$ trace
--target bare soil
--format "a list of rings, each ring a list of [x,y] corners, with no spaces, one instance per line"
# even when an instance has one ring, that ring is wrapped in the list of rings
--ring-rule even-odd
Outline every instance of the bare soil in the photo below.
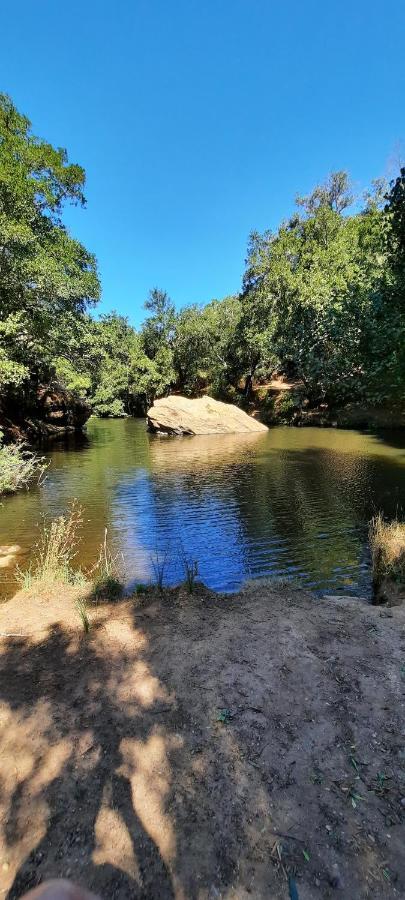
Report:
[[[405,609],[384,610],[351,600],[319,600],[303,592],[258,583],[229,598],[200,589],[190,597],[183,588],[90,609],[91,634],[85,637],[74,604],[74,593],[63,587],[52,597],[19,595],[0,609],[2,652],[0,666],[0,730],[1,774],[0,877],[2,897],[17,898],[47,877],[69,877],[107,898],[275,898],[388,898],[405,896],[404,820],[405,810],[404,687]]]

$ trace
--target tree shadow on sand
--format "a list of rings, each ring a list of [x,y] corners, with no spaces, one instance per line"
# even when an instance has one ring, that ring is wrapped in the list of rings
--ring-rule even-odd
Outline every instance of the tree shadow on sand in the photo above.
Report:
[[[358,642],[356,612],[334,608],[335,625],[317,618],[312,599],[302,599],[292,619],[283,600],[248,595],[220,599],[201,588],[192,597],[181,589],[90,611],[93,626],[87,639],[69,621],[28,637],[6,637],[0,664],[0,711],[2,718],[2,768],[3,856],[9,867],[7,900],[13,900],[47,877],[70,877],[106,898],[172,898],[200,900],[254,896],[282,900],[288,896],[288,875],[297,880],[300,900],[328,897],[342,871],[353,898],[365,896],[370,871],[375,898],[389,896],[380,863],[390,857],[393,870],[400,836],[394,820],[389,848],[378,843],[382,814],[397,816],[396,795],[368,793],[367,803],[358,802],[355,810],[348,801],[347,784],[359,792],[349,754],[356,743],[359,760],[365,757],[374,732],[383,733],[388,747],[386,707],[395,710],[398,700],[393,680],[386,682],[387,662],[383,646],[379,650],[375,631],[366,629]],[[338,656],[352,633],[355,664],[350,682]],[[375,693],[384,683],[384,701],[376,709]],[[398,726],[391,712],[392,754]],[[369,770],[383,766],[381,759],[371,760]]]
[[[12,900],[47,877],[70,877],[109,897],[132,897],[153,895],[149,890],[151,880],[162,898],[174,897],[171,876],[158,847],[135,812],[129,777],[122,772],[123,756],[120,750],[123,739],[135,742],[137,747],[146,744],[151,733],[151,720],[146,721],[140,714],[142,703],[128,705],[120,700],[120,672],[112,677],[110,660],[101,656],[96,640],[79,640],[57,625],[38,643],[10,637],[2,657],[0,697],[9,707],[8,739],[15,747],[8,766],[14,762],[17,779],[20,762],[27,770],[11,794],[5,827],[6,848],[11,856],[18,845],[43,832],[20,866],[7,896]],[[106,855],[117,856],[118,866],[102,860],[103,849],[99,842],[107,844]],[[97,842],[97,822],[103,809],[105,821]],[[123,677],[130,662],[128,653],[122,652]]]

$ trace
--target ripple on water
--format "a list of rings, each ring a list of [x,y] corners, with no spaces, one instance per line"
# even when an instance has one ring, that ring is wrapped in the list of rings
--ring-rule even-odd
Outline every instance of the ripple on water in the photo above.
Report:
[[[182,578],[182,555],[197,561],[201,579],[216,590],[235,591],[246,578],[271,576],[296,578],[315,590],[366,595],[370,590],[370,574],[367,544],[367,522],[377,509],[392,517],[403,507],[405,495],[405,437],[381,437],[331,429],[299,429],[275,428],[263,435],[220,435],[161,440],[147,434],[144,423],[131,419],[116,421],[91,421],[87,440],[52,448],[47,478],[41,486],[5,499],[0,510],[0,544],[19,544],[28,559],[42,521],[64,512],[70,498],[77,497],[84,509],[83,541],[77,563],[85,566],[94,563],[104,527],[124,560],[128,581],[151,579],[155,554],[166,555],[166,580],[172,583]],[[15,561],[13,557],[7,569],[7,579]]]

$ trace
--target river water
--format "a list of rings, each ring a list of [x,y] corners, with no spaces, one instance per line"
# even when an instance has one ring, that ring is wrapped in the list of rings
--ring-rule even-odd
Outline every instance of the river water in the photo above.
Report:
[[[295,578],[316,591],[370,596],[371,585],[366,523],[377,510],[391,517],[401,513],[405,502],[405,433],[372,434],[330,429],[274,427],[265,435],[223,435],[170,438],[148,435],[143,420],[90,420],[86,437],[53,446],[49,452],[50,464],[43,484],[4,499],[0,507],[0,544],[20,544],[19,565],[27,566],[42,523],[65,511],[71,498],[77,498],[85,513],[77,565],[88,567],[94,563],[105,528],[120,560],[127,584],[152,580],[156,559],[165,561],[165,582],[174,583],[183,577],[184,555],[198,564],[199,577],[210,587],[222,591],[236,591],[245,579],[269,576]],[[3,596],[13,591],[13,569],[1,569],[0,586]]]

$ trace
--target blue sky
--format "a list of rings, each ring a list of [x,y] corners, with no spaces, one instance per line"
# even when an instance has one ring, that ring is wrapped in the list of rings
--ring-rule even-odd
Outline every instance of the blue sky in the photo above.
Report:
[[[70,210],[65,218],[70,228],[98,257],[103,289],[100,311],[117,308],[137,324],[143,319],[142,305],[149,289],[157,284],[169,292],[177,306],[221,297],[239,290],[249,230],[274,227],[291,211],[295,194],[307,192],[332,169],[349,168],[358,189],[393,167],[405,145],[405,6],[402,0],[359,0],[288,2],[268,0],[160,0],[72,0],[62,5],[50,0],[2,0],[1,87],[31,119],[35,133],[68,150],[70,159],[83,165],[87,173],[87,210]]]

